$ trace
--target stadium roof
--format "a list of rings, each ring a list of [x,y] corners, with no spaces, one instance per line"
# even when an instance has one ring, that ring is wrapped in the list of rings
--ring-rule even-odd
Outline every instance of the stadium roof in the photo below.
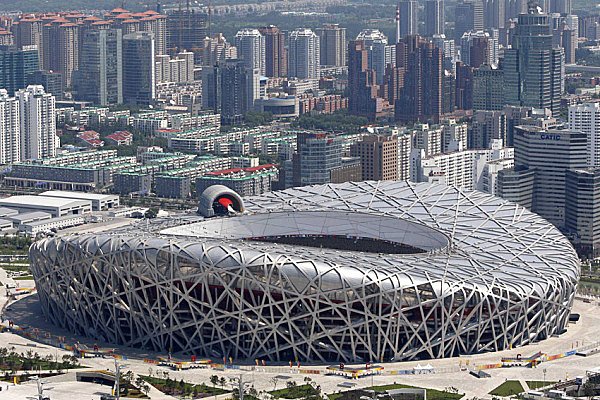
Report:
[[[360,278],[373,274],[393,285],[403,286],[423,282],[438,282],[438,290],[443,291],[458,285],[476,286],[480,289],[506,288],[524,294],[542,294],[562,280],[578,280],[578,258],[569,242],[554,226],[537,215],[516,204],[479,192],[462,190],[449,186],[388,181],[350,183],[297,188],[243,199],[248,214],[229,218],[211,219],[194,224],[165,229],[161,234],[203,238],[204,243],[220,240],[230,247],[284,256],[297,262],[312,259],[309,274],[322,275],[332,271],[347,276]],[[289,234],[294,231],[300,234],[344,235],[389,238],[425,249],[427,254],[377,254],[314,248],[247,240],[257,236],[273,236]],[[443,244],[442,237],[448,238],[448,245]],[[390,218],[398,223],[389,224]]]

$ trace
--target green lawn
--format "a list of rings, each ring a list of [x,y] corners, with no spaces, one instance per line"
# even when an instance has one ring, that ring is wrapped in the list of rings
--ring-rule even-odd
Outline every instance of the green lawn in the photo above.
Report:
[[[490,392],[489,394],[497,396],[505,397],[518,394],[524,392],[524,389],[519,381],[512,380],[508,380]]]
[[[16,281],[23,280],[33,280],[33,276],[31,275],[28,275],[24,276],[20,276],[11,278]]]
[[[545,381],[547,382],[541,381],[526,381],[526,382],[530,389],[534,390],[542,387],[555,384],[557,382],[549,381]]]
[[[305,384],[277,390],[269,392],[273,397],[278,398],[295,399],[308,397],[312,396],[316,396],[320,393],[309,384]]]
[[[427,400],[457,400],[463,398],[465,394],[453,393],[425,388],[427,393]],[[339,393],[328,394],[329,400],[358,400],[366,394],[363,390],[353,390]],[[374,390],[377,392],[384,392],[388,390],[407,388],[418,388],[420,387],[400,384],[392,384],[388,385],[376,386],[373,388],[369,387],[364,389],[366,391]]]
[[[208,386],[204,384],[197,384],[197,385],[186,382],[182,380],[178,381],[169,378],[165,379],[154,377],[139,375],[143,380],[150,384],[163,393],[176,396],[183,395],[192,395],[196,398],[214,396],[229,393],[229,391],[216,387]]]
[[[21,264],[1,263],[0,264],[0,268],[1,268],[8,272],[24,272],[28,271],[29,268],[29,264],[24,264],[26,265]]]

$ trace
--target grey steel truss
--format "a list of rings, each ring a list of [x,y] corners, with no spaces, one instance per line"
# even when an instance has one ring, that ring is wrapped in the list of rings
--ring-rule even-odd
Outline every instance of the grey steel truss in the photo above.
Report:
[[[548,222],[518,205],[488,195],[445,186],[399,182],[363,182],[297,188],[244,199],[246,211],[242,215],[208,219],[146,235],[120,233],[49,238],[35,243],[30,250],[31,266],[45,315],[55,324],[86,335],[124,345],[162,351],[178,351],[211,357],[314,361],[394,361],[445,357],[505,349],[544,339],[565,330],[579,276],[579,260],[566,238]],[[327,249],[327,241],[333,237],[380,239],[421,249],[411,254],[385,254]],[[324,248],[272,243],[255,239],[291,236],[322,237]]]

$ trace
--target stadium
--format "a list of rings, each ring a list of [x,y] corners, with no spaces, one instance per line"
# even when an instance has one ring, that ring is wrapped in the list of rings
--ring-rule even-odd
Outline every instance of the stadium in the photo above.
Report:
[[[154,231],[55,237],[35,242],[30,251],[31,265],[43,311],[50,322],[74,332],[121,345],[209,357],[232,357],[237,360],[380,362],[438,358],[501,350],[536,342],[565,331],[579,276],[579,259],[566,238],[548,222],[520,206],[486,194],[437,185],[390,181],[335,184],[291,189],[243,199],[226,187],[212,186],[200,198],[199,212],[207,218]]]

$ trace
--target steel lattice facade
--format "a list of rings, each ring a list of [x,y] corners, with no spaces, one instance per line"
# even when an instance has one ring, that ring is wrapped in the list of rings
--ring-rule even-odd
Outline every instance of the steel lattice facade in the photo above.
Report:
[[[30,250],[31,266],[45,315],[54,323],[69,330],[114,343],[160,351],[179,351],[203,356],[253,359],[317,361],[392,361],[437,358],[500,350],[548,338],[566,328],[579,275],[579,260],[566,238],[549,223],[518,205],[484,194],[438,185],[397,182],[361,182],[298,188],[245,199],[246,213],[236,217],[210,219],[150,234],[105,234],[49,238],[35,243]],[[249,238],[286,236],[291,234],[374,238],[413,246],[424,251],[417,254],[381,254],[269,243]]]

